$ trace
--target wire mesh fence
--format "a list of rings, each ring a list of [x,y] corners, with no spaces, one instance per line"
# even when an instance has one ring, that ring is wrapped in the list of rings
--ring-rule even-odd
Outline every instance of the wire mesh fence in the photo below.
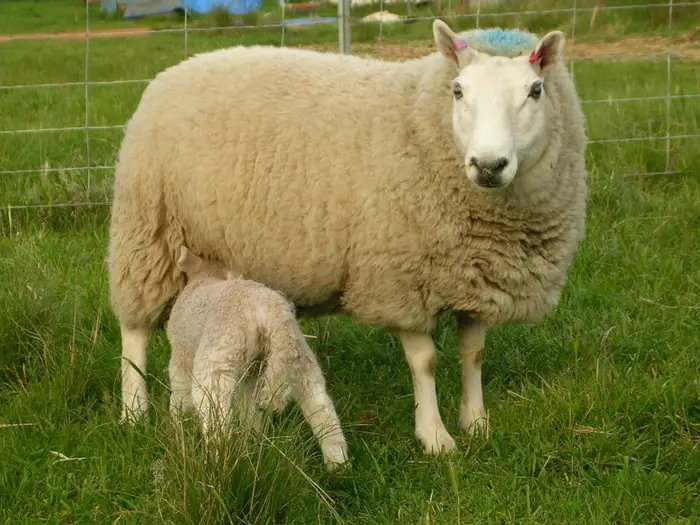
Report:
[[[101,12],[97,5],[66,0],[62,5],[73,13],[63,32],[53,32],[18,34],[9,20],[0,25],[9,34],[0,37],[0,138],[0,204],[10,213],[17,209],[109,205],[115,161],[125,123],[133,112],[145,86],[161,70],[199,52],[239,44],[295,46],[376,56],[389,60],[413,58],[433,51],[431,23],[438,16],[458,30],[496,26],[524,28],[540,34],[553,28],[566,31],[568,38],[565,54],[579,90],[588,124],[590,166],[595,171],[617,175],[673,175],[693,168],[683,152],[700,140],[700,77],[695,65],[700,53],[696,41],[700,19],[700,2],[655,2],[560,0],[436,0],[430,3],[411,0],[327,0],[323,3],[262,2],[260,9],[236,18],[217,10],[205,16],[172,15],[158,18],[158,27],[152,27],[148,18],[130,22]],[[597,5],[601,6],[592,29],[591,19]],[[57,2],[45,3],[49,12]]]

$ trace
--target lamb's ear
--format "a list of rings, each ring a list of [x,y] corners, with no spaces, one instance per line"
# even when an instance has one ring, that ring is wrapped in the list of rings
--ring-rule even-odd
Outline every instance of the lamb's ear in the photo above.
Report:
[[[436,19],[433,24],[433,34],[435,43],[437,48],[443,56],[453,63],[459,69],[465,67],[474,56],[474,51],[462,40],[458,37],[444,21]]]
[[[239,271],[235,270],[227,270],[226,275],[226,280],[232,281],[233,280],[241,279],[244,277],[243,276]]]
[[[195,272],[200,268],[202,261],[200,258],[190,252],[185,246],[181,246],[180,253],[177,264],[181,271],[189,273]]]
[[[529,57],[529,62],[539,75],[543,75],[548,71],[561,59],[565,43],[565,36],[563,32],[559,31],[551,31],[539,40],[535,46]]]

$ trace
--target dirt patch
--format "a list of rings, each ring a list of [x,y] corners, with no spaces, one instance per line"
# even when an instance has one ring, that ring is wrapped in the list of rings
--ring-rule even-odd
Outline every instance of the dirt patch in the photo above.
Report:
[[[610,42],[595,41],[591,42],[583,42],[567,41],[565,54],[567,58],[579,60],[584,59],[598,59],[612,61],[646,60],[666,58],[666,54],[671,53],[674,58],[690,60],[700,60],[700,31],[672,37],[650,37],[634,36]],[[352,44],[352,54],[374,56],[389,60],[404,60],[419,57],[434,51],[434,46],[431,40],[410,42],[358,43]],[[339,47],[336,43],[301,46],[306,48],[329,51],[335,51]]]
[[[88,34],[85,30],[77,31],[53,33],[37,33],[15,34],[0,34],[0,42],[6,42],[18,40],[80,40],[85,39]],[[114,29],[91,31],[89,33],[90,38],[128,37],[135,36],[145,36],[149,34],[151,30],[147,28],[136,28]]]
[[[700,60],[700,29],[672,37],[648,36],[631,36],[615,41],[605,42],[601,41],[585,42],[567,41],[565,54],[568,59],[599,59],[613,61],[646,60],[663,58],[670,52],[674,58],[690,60]],[[425,41],[357,43],[352,44],[352,54],[374,56],[389,60],[404,60],[419,57],[435,50],[431,39]],[[0,35],[0,43],[18,40],[70,40],[83,39],[89,34],[83,31],[72,32],[4,35]],[[89,38],[109,38],[145,36],[157,31],[145,27],[136,28],[90,31]],[[338,51],[338,43],[328,43],[298,46],[305,48],[326,51]]]

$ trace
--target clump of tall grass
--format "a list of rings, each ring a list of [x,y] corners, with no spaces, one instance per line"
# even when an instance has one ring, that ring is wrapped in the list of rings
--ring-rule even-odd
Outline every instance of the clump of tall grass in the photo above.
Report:
[[[261,432],[245,427],[231,428],[224,439],[205,441],[194,417],[183,419],[163,417],[157,432],[162,457],[155,460],[152,466],[153,472],[154,503],[159,514],[171,522],[192,524],[209,523],[294,523],[297,516],[308,515],[309,509],[314,509],[319,522],[328,523],[341,522],[329,496],[313,478],[322,472],[322,461],[313,437],[305,428],[303,419],[286,417],[289,411],[277,418],[276,426],[267,425],[269,431]]]

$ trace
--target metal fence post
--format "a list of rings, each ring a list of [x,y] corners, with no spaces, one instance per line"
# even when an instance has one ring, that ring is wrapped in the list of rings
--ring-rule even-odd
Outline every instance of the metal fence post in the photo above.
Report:
[[[343,54],[350,54],[350,44],[351,40],[350,27],[350,6],[351,0],[338,0],[338,24],[340,52]]]

